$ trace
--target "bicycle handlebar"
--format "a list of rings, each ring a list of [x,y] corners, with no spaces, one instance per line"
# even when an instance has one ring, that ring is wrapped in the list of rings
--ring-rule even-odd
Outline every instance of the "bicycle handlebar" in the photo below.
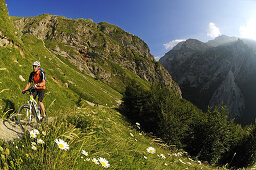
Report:
[[[25,92],[30,92],[30,94],[32,90],[36,88],[33,88],[33,86],[28,89],[23,91],[23,94],[27,93]]]

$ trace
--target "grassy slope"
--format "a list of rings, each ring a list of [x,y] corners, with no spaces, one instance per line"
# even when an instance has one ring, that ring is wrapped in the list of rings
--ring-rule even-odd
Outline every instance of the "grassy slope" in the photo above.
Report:
[[[29,169],[33,168],[36,169],[71,169],[102,169],[102,166],[94,164],[91,160],[87,162],[86,158],[97,158],[102,157],[109,161],[110,169],[197,169],[215,169],[212,167],[201,164],[197,161],[193,161],[186,156],[174,156],[179,152],[172,149],[170,149],[165,145],[156,142],[157,140],[138,130],[135,125],[130,125],[120,113],[112,109],[105,107],[96,107],[86,106],[88,107],[76,109],[69,113],[71,116],[66,119],[59,119],[52,124],[39,128],[39,132],[46,131],[47,136],[39,135],[37,138],[43,139],[45,143],[43,148],[40,144],[36,144],[37,150],[33,151],[31,148],[31,142],[37,139],[32,139],[28,136],[24,139],[6,144],[0,144],[4,149],[8,148],[10,150],[10,154],[8,155],[0,151],[0,153],[6,156],[8,160],[17,160],[13,166],[16,169],[22,168]],[[70,147],[68,151],[59,150],[57,144],[53,141],[56,139],[62,139],[68,143]],[[150,146],[156,149],[156,154],[149,154],[146,149]],[[82,149],[88,152],[88,157],[81,154]],[[164,154],[165,160],[157,155]],[[12,166],[10,162],[8,166]],[[8,161],[2,161],[3,163]],[[22,159],[22,161],[17,161]],[[181,152],[179,153],[186,154]]]
[[[77,105],[82,105],[86,99],[87,100],[96,104],[113,106],[117,104],[116,101],[121,99],[121,94],[120,94],[108,86],[99,81],[95,80],[90,77],[83,74],[67,61],[59,59],[58,56],[53,55],[43,46],[43,42],[30,35],[25,35],[22,39],[24,44],[26,44],[26,51],[28,51],[25,57],[22,57],[17,49],[0,47],[0,79],[1,87],[0,91],[1,95],[0,106],[0,112],[6,111],[7,107],[15,107],[16,111],[20,105],[25,104],[27,97],[21,95],[21,90],[23,90],[28,80],[29,75],[32,70],[32,66],[33,61],[38,60],[40,61],[43,68],[46,73],[47,79],[47,91],[44,102],[48,111],[51,115],[55,115],[55,112],[60,109],[65,110],[72,108]],[[19,78],[20,74],[27,81],[22,82]],[[67,83],[68,87],[64,84]]]

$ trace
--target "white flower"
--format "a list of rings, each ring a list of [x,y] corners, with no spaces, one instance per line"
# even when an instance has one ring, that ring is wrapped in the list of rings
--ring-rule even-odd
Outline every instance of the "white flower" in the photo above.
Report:
[[[187,163],[183,162],[180,158],[179,161],[184,164],[185,164]]]
[[[129,134],[133,137],[135,136],[131,133]]]
[[[97,159],[95,158],[93,158],[92,161],[96,164],[98,165],[99,163]]]
[[[31,130],[37,135],[39,135],[41,133],[36,129]]]
[[[160,154],[160,156],[163,160],[164,159],[166,158],[164,154]]]
[[[139,126],[140,126],[140,123],[136,122],[136,125]]]
[[[139,135],[142,135],[142,133],[139,133]]]
[[[45,137],[46,136],[46,132],[44,131],[42,131],[42,133]]]
[[[147,149],[147,153],[148,152],[152,154],[154,154],[156,152],[155,148],[152,147],[148,147]]]
[[[146,158],[148,157],[144,156],[145,159],[148,159]]]
[[[40,144],[44,144],[45,142],[41,139],[37,139],[37,143]]]
[[[81,159],[83,159],[83,156],[81,156]]]
[[[33,150],[37,150],[36,146],[33,145],[32,148]]]
[[[30,138],[36,138],[38,136],[33,132],[35,131],[30,131]]]
[[[86,158],[86,161],[90,161],[90,158]]]
[[[16,146],[16,149],[18,149],[18,146]]]
[[[84,150],[82,150],[82,154],[86,156],[88,156],[88,152],[87,152]]]
[[[168,164],[166,163],[163,165],[168,166]]]
[[[61,139],[55,139],[55,141],[58,145],[60,149],[64,150],[68,150],[69,149],[69,145]]]
[[[31,142],[32,146],[35,146],[37,144],[35,142]]]
[[[100,156],[99,161],[103,167],[107,168],[111,166],[110,165],[106,159],[105,158],[101,158]]]
[[[198,162],[201,166],[201,161],[199,161]]]

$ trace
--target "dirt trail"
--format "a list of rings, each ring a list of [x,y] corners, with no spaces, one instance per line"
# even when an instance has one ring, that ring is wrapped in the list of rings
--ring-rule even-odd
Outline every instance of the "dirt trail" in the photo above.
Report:
[[[8,141],[13,140],[13,139],[22,137],[23,134],[24,136],[24,131],[22,127],[18,125],[14,122],[13,121],[0,119],[0,139],[2,139],[6,141]]]
[[[28,131],[33,129],[33,128],[32,124],[21,123],[21,125],[16,124],[15,122],[10,120],[6,120],[0,119],[0,139],[1,139],[5,141],[9,141],[17,138],[21,138],[24,134],[24,132],[28,130]],[[52,117],[48,117],[48,123],[52,122],[55,119]]]

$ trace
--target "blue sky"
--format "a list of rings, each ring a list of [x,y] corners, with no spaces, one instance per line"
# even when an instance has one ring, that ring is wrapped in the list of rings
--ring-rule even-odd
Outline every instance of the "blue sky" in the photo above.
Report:
[[[204,42],[222,34],[233,36],[249,38],[256,40],[256,16],[256,0],[125,0],[52,0],[6,0],[10,16],[26,17],[35,16],[46,13],[63,16],[70,18],[90,18],[95,22],[105,21],[118,26],[127,31],[138,36],[146,42],[150,48],[152,54],[156,57],[162,56],[172,48],[178,42],[190,38],[198,39]]]

